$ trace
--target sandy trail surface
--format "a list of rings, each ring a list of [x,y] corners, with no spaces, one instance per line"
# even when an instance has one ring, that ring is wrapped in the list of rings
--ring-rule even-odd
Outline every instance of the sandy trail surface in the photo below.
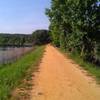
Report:
[[[57,50],[57,49],[50,45],[47,45],[46,50],[39,67],[39,72],[37,72],[35,77],[34,80],[34,84],[32,92],[32,99],[30,100],[100,100],[100,90],[99,86],[96,85],[94,81],[91,80],[90,76],[86,76],[86,74],[81,70],[77,64],[73,63],[73,61],[71,59],[67,58]]]

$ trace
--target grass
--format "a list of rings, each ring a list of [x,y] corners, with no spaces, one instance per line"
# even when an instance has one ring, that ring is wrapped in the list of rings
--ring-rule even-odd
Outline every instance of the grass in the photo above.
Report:
[[[100,67],[88,62],[83,60],[78,53],[71,53],[67,52],[67,54],[69,57],[69,58],[73,59],[76,63],[80,65],[80,67],[81,67],[87,71],[88,71],[88,73],[94,77],[95,77],[95,78],[97,81],[97,83],[100,83]],[[61,52],[66,53],[66,52],[60,49]]]
[[[21,58],[15,62],[11,64],[1,65],[0,66],[1,67],[3,68],[0,68],[0,100],[9,100],[8,98],[10,97],[12,90],[18,86],[21,82],[21,80],[23,80],[26,76],[26,74],[27,70],[31,68],[32,67],[36,68],[35,67],[35,65],[39,62],[41,57],[42,57],[44,50],[44,46],[39,46],[41,47],[36,47],[33,51],[25,55]]]

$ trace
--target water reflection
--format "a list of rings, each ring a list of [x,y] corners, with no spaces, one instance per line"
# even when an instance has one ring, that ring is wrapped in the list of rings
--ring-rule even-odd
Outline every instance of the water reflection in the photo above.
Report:
[[[16,60],[22,56],[26,53],[32,50],[32,47],[0,47],[0,63],[3,64],[15,61]]]

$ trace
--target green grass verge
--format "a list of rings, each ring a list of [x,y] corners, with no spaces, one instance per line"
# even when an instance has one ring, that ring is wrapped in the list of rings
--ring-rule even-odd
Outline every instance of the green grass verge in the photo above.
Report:
[[[44,50],[44,46],[39,46],[41,47],[36,47],[33,51],[25,55],[21,58],[15,62],[11,64],[1,65],[0,66],[3,68],[0,68],[0,100],[8,100],[9,97],[11,92],[14,88],[19,85],[22,79],[24,79],[25,76],[27,71],[30,67],[34,66],[39,62],[41,57],[42,57]]]
[[[67,56],[68,54],[69,58],[73,59],[76,63],[80,65],[80,67],[81,67],[87,71],[89,72],[89,74],[95,77],[97,81],[97,83],[100,83],[100,67],[88,62],[83,60],[78,53],[71,53],[67,52]],[[65,55],[66,53],[65,51],[60,49],[60,51],[64,53]]]

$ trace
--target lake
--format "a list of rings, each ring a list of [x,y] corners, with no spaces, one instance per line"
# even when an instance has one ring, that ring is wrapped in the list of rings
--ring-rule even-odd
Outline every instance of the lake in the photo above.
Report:
[[[33,47],[0,47],[0,64],[3,64],[15,61],[16,60],[25,54],[33,49]]]

